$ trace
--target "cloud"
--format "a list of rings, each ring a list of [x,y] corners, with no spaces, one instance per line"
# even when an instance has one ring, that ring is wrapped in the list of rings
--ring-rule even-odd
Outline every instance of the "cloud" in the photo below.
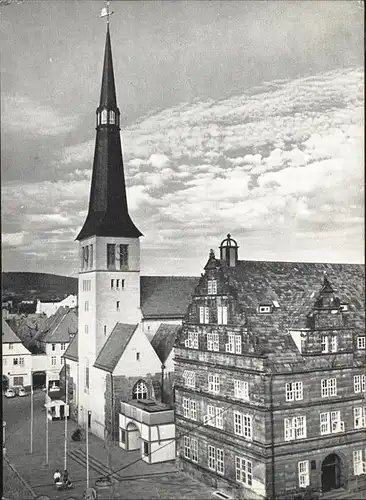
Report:
[[[22,245],[24,241],[25,237],[27,233],[23,232],[20,232],[16,233],[2,233],[2,245],[5,247],[17,247]]]
[[[123,139],[128,202],[133,220],[144,234],[143,247],[151,251],[156,244],[162,251],[197,259],[198,249],[213,245],[229,232],[246,248],[242,258],[269,258],[273,248],[272,258],[299,260],[315,256],[305,239],[309,237],[325,260],[363,260],[362,242],[364,201],[363,190],[363,72],[359,68],[334,71],[295,80],[283,80],[259,89],[219,101],[210,100],[179,105],[148,117],[124,130]],[[44,182],[5,188],[2,201],[5,207],[4,230],[9,233],[34,232],[36,237],[54,238],[56,229],[69,227],[71,232],[58,235],[66,250],[72,248],[72,232],[77,233],[83,222],[88,206],[93,139],[59,150],[65,178],[57,183]],[[83,169],[83,162],[88,162],[88,168]],[[343,235],[349,234],[348,244]]]
[[[3,103],[2,123],[4,130],[22,131],[29,131],[37,135],[53,136],[69,132],[77,126],[78,122],[78,117],[72,116],[63,116],[52,108],[31,100],[24,96],[13,95],[5,94],[2,99]]]

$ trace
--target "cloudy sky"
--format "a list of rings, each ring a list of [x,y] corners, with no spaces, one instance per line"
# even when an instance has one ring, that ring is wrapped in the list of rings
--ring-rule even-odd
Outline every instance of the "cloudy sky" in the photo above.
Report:
[[[364,262],[363,98],[364,82],[363,51],[363,12],[358,1],[243,1],[134,1],[112,2],[111,34],[118,102],[122,116],[122,141],[131,217],[145,236],[141,239],[142,274],[200,274],[210,251],[230,232],[240,245],[240,259],[348,262]],[[48,272],[76,276],[78,261],[76,236],[83,223],[87,210],[95,134],[95,110],[98,105],[105,37],[105,20],[98,19],[104,1],[32,1],[0,0],[2,185],[2,236],[3,270]]]

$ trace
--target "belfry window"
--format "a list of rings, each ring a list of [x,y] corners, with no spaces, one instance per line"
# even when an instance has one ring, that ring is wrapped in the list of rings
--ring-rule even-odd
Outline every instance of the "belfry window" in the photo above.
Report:
[[[120,244],[119,247],[119,253],[120,269],[122,269],[128,267],[128,245],[122,244]]]
[[[113,111],[109,111],[109,123],[111,124],[115,124],[115,112]]]
[[[115,269],[116,259],[115,244],[107,244],[107,269]]]
[[[101,113],[101,124],[107,124],[107,122],[108,114],[106,109],[103,109]]]

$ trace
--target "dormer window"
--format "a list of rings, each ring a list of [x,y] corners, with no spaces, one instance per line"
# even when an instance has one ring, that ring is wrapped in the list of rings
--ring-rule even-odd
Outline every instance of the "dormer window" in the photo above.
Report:
[[[208,294],[212,295],[216,295],[217,293],[217,281],[215,280],[208,280],[207,284],[208,290]]]
[[[107,122],[108,114],[106,109],[103,109],[101,113],[101,124],[107,124]]]
[[[358,336],[357,339],[357,349],[365,349],[366,347],[366,336]]]
[[[261,304],[260,304],[258,308],[258,312],[261,314],[267,314],[272,312],[272,308],[271,305]]]
[[[111,124],[115,124],[115,112],[113,111],[109,111],[109,123]]]

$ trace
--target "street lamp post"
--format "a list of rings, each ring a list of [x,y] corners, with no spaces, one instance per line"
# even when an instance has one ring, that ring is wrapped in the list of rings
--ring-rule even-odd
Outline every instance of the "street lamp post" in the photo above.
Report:
[[[87,479],[86,477],[87,484],[87,488],[89,488],[89,443],[88,432],[89,434],[88,425],[88,419],[90,411],[86,410],[86,465]]]
[[[30,453],[33,454],[33,410],[34,412],[33,405],[33,374],[31,374],[31,420],[30,418],[31,422],[30,438],[31,440]]]
[[[48,424],[48,419],[49,421],[48,414],[48,405],[49,401],[48,390],[48,375],[46,372],[46,404],[47,402],[46,411],[46,464],[48,467],[49,461],[49,443]]]
[[[65,404],[64,411],[65,427],[64,448],[64,470],[67,470],[67,422],[68,418],[67,416],[68,412],[67,408],[68,402],[68,386],[67,369],[66,358],[64,358],[65,368]]]

